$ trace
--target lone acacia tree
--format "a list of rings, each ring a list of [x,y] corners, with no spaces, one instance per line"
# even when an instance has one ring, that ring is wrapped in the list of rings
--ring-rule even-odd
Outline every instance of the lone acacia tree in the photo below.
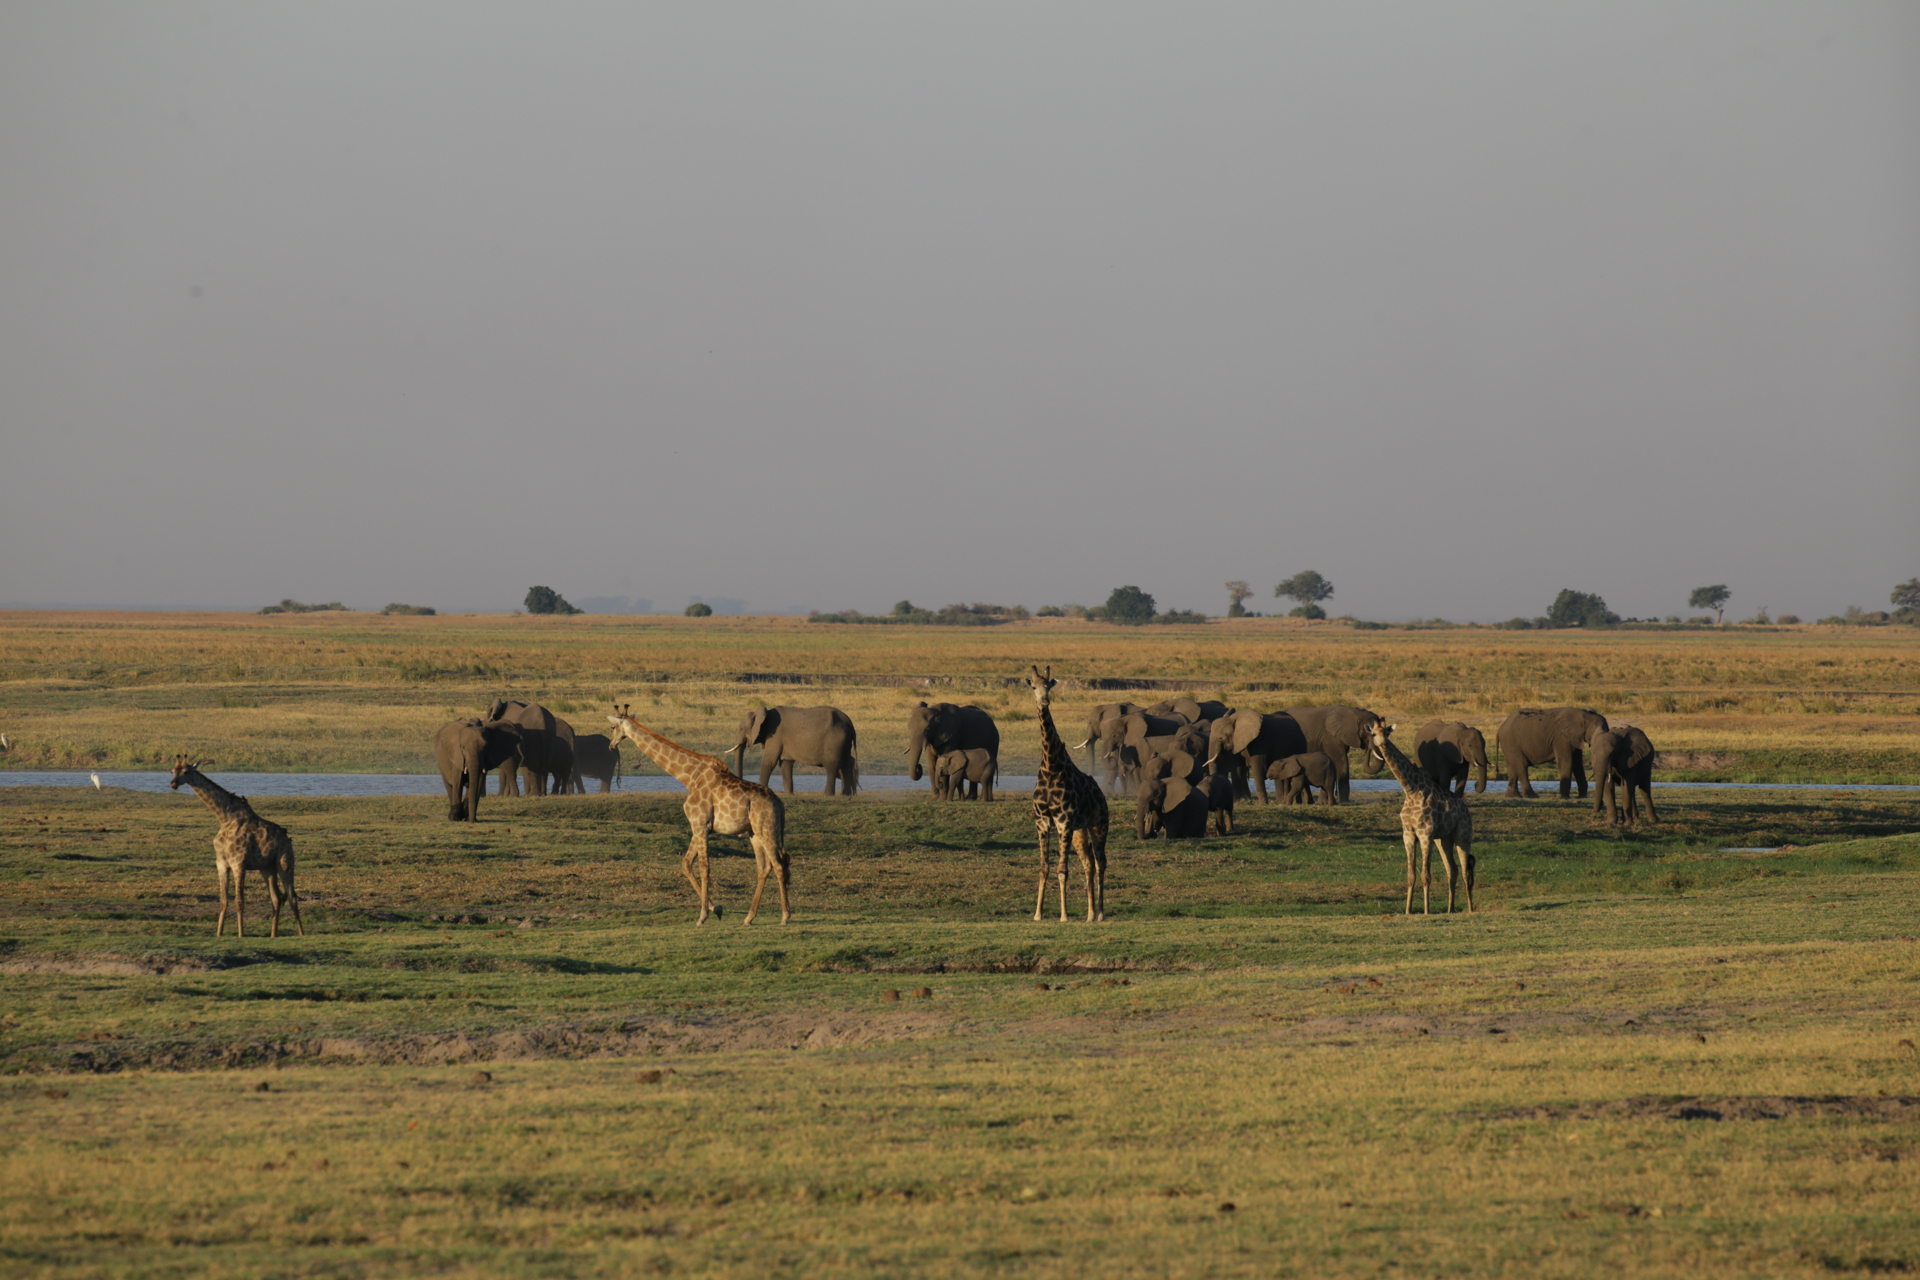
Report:
[[[1920,577],[1915,577],[1895,586],[1890,596],[1890,602],[1895,605],[1897,610],[1920,612]]]
[[[524,602],[525,611],[531,614],[570,615],[583,612],[568,602],[550,587],[538,585],[530,588]]]
[[[1240,617],[1247,616],[1244,601],[1254,593],[1246,580],[1230,580],[1224,584],[1230,599],[1230,604],[1227,617]]]
[[[1730,590],[1724,583],[1694,588],[1689,597],[1689,608],[1702,609],[1714,609],[1716,616],[1716,624],[1720,623],[1725,605],[1730,598]]]
[[[1275,597],[1290,598],[1300,603],[1290,612],[1290,616],[1321,618],[1326,616],[1321,602],[1331,597],[1335,592],[1334,584],[1317,571],[1307,570],[1298,573],[1274,586]]]

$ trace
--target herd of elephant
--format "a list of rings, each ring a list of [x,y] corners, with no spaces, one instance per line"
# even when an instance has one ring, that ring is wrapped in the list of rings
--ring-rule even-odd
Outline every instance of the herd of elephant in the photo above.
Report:
[[[1369,774],[1386,767],[1366,730],[1381,717],[1363,708],[1340,705],[1261,712],[1180,696],[1145,707],[1129,702],[1103,703],[1088,712],[1084,737],[1089,773],[1111,793],[1134,793],[1138,835],[1185,838],[1232,831],[1235,799],[1267,800],[1270,781],[1278,803],[1344,803],[1350,796],[1350,751],[1360,750]],[[488,773],[497,771],[499,795],[583,793],[590,777],[607,793],[620,769],[618,750],[605,734],[577,735],[571,725],[539,704],[501,700],[482,717],[453,721],[435,735],[435,752],[453,820],[474,820]],[[1650,788],[1655,749],[1640,728],[1610,727],[1604,715],[1584,707],[1514,710],[1495,731],[1511,795],[1535,798],[1529,768],[1554,764],[1562,799],[1589,795],[1585,756],[1594,761],[1595,809],[1614,821],[1638,821],[1637,793],[1645,796],[1649,821],[1655,818]],[[747,746],[761,746],[760,783],[765,786],[777,768],[790,795],[796,766],[825,768],[827,794],[853,795],[859,788],[856,729],[838,707],[781,707],[748,710],[729,754],[743,775]],[[978,706],[920,702],[907,716],[911,779],[927,778],[938,799],[993,799],[1000,735],[992,715]],[[1489,767],[1485,736],[1465,723],[1434,720],[1416,731],[1413,757],[1433,781],[1460,796],[1477,769],[1476,791],[1485,792]]]

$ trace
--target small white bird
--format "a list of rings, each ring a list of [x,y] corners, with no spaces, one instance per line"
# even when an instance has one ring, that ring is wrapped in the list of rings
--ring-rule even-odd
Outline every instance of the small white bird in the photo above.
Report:
[[[5,733],[0,733],[0,751],[10,750],[10,744]]]
[[[97,790],[102,788],[102,782],[97,772],[93,772],[90,776],[94,786]]]

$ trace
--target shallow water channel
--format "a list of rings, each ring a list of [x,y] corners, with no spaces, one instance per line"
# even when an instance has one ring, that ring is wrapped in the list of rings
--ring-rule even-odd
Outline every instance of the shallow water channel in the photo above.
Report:
[[[215,772],[214,780],[231,790],[251,796],[353,797],[358,796],[444,795],[444,786],[438,774],[360,774]],[[120,787],[143,792],[166,791],[172,774],[166,771],[19,771],[0,770],[0,786],[93,786]],[[1909,792],[1920,790],[1920,786],[1897,784],[1654,782],[1663,789],[1709,789]],[[615,791],[645,793],[680,793],[685,789],[671,777],[656,775],[627,775],[615,780]],[[860,789],[868,791],[928,791],[931,784],[901,775],[864,775],[860,778]],[[1388,777],[1370,778],[1354,776],[1351,785],[1354,792],[1395,792],[1399,785]],[[1033,775],[1004,775],[996,781],[996,789],[1029,792],[1037,781]],[[824,789],[824,775],[796,773],[797,793],[818,793]],[[1487,796],[1504,794],[1504,780],[1490,780]],[[1554,782],[1535,779],[1535,787],[1553,787]]]

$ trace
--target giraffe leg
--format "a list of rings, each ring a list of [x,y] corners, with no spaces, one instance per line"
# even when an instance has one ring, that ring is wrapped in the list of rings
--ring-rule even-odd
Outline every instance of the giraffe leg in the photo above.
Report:
[[[292,910],[297,929],[300,936],[304,937],[304,926],[300,910],[298,896],[294,886],[292,874],[290,870],[286,875],[285,882],[285,896]]]
[[[1074,844],[1083,868],[1087,905],[1086,921],[1091,924],[1096,921],[1095,894],[1096,889],[1093,859],[1091,851],[1091,833],[1083,829],[1074,834]]]
[[[1431,879],[1432,844],[1434,837],[1432,831],[1429,829],[1418,834],[1421,850],[1421,881],[1423,914],[1430,914],[1430,906],[1429,902]]]
[[[262,876],[267,891],[272,912],[270,931],[270,938],[277,938],[278,923],[281,912],[281,899],[277,878],[271,870],[262,867]]]
[[[704,925],[710,912],[717,917],[720,913],[710,905],[707,831],[696,826],[686,855],[683,861],[683,872],[696,891],[700,906],[700,913],[696,925]],[[697,863],[698,875],[693,872]]]
[[[1406,889],[1405,914],[1411,915],[1411,904],[1415,882],[1415,847],[1416,837],[1413,827],[1403,827],[1403,841],[1406,853]]]
[[[1470,827],[1459,833],[1456,844],[1457,856],[1461,864],[1468,913],[1473,913],[1474,859],[1472,852],[1472,833]]]
[[[1454,911],[1455,899],[1455,853],[1453,837],[1449,837],[1435,840],[1439,846],[1440,854],[1446,876],[1448,893],[1447,911],[1450,915]]]
[[[1044,901],[1050,866],[1047,847],[1048,831],[1047,827],[1040,827],[1038,839],[1040,867],[1035,908],[1033,919],[1037,922],[1043,920]]]
[[[237,930],[237,937],[244,939],[244,899],[245,867],[243,862],[236,870],[234,877],[235,885],[235,899]]]
[[[228,877],[226,869],[217,863],[216,868],[219,884],[220,905],[216,929],[216,937],[223,936],[224,924],[228,909]]]

